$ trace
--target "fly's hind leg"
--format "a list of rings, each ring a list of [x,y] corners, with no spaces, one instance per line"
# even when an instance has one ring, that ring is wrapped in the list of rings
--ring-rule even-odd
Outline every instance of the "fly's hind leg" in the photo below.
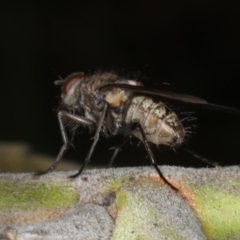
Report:
[[[70,142],[68,139],[67,134],[64,126],[63,119],[64,118],[68,118],[78,123],[79,124],[86,126],[92,126],[94,123],[84,117],[78,115],[72,114],[68,112],[64,111],[59,111],[58,113],[58,117],[60,129],[62,136],[63,142],[64,142],[62,147],[57,157],[50,167],[46,170],[44,171],[40,171],[35,173],[34,176],[38,176],[51,172],[56,168],[64,154],[69,148],[71,145],[71,141],[72,143],[75,133],[74,131]]]
[[[177,191],[179,190],[171,184],[164,176],[160,170],[158,166],[156,161],[155,160],[153,153],[146,138],[146,136],[142,127],[140,123],[135,123],[133,126],[134,129],[138,129],[140,132],[142,137],[142,141],[146,151],[150,159],[151,163],[154,167],[158,173],[158,174],[163,181],[174,190]]]
[[[123,146],[126,145],[131,138],[132,137],[131,135],[127,135],[120,144],[116,147],[112,156],[108,165],[108,168],[111,168],[113,163],[113,162],[115,159],[117,155]]]
[[[191,150],[187,149],[188,148],[183,148],[183,150],[187,152],[187,153],[200,160],[203,162],[205,162],[210,165],[214,167],[221,167],[219,163],[212,161],[199,155]]]

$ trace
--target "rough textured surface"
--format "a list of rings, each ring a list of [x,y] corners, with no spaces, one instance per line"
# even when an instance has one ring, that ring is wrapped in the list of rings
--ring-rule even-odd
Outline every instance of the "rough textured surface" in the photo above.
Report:
[[[153,169],[149,167],[143,168],[126,168],[94,170],[89,170],[83,173],[79,178],[72,180],[66,177],[74,172],[56,173],[49,174],[38,178],[33,178],[31,174],[0,174],[0,192],[6,191],[0,195],[0,208],[1,220],[0,233],[7,239],[32,239],[159,239],[240,239],[240,226],[239,222],[240,210],[240,178],[239,167],[233,167],[213,169],[190,169],[175,167],[160,167],[163,173],[173,185],[180,189],[177,193],[163,183]],[[18,216],[14,221],[12,220],[14,216]],[[11,200],[11,192],[13,195]],[[57,193],[57,197],[53,197]]]
[[[164,236],[169,239],[204,239],[204,235],[203,235],[197,219],[191,210],[189,206],[185,204],[184,200],[166,186],[159,186],[159,183],[146,179],[143,181],[133,181],[132,183],[125,186],[118,192],[116,196],[118,202],[122,201],[118,207],[119,212],[118,213],[113,234],[113,239],[148,239],[150,240],[159,239],[159,236]]]
[[[113,226],[113,222],[107,212],[103,207],[91,204],[85,204],[87,205],[74,209],[57,220],[38,223],[28,224],[20,226],[13,226],[3,229],[2,231],[5,236],[7,232],[14,232],[18,239],[41,239],[48,240],[59,239],[63,240],[76,239],[82,240],[85,239],[93,240],[98,239],[105,240],[110,239],[111,233]]]

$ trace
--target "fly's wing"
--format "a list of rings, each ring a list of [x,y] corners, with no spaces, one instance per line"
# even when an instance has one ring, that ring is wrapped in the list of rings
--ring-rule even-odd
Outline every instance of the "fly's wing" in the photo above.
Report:
[[[143,94],[151,96],[156,96],[167,99],[171,99],[171,100],[183,102],[187,104],[195,104],[201,107],[208,109],[220,111],[228,113],[240,115],[240,110],[235,108],[228,107],[220,105],[209,103],[205,100],[197,97],[185,94],[162,90],[156,89],[147,88],[143,86],[137,86],[125,84],[109,84],[99,88],[99,91],[110,91],[115,88],[119,88],[133,93],[134,94]]]

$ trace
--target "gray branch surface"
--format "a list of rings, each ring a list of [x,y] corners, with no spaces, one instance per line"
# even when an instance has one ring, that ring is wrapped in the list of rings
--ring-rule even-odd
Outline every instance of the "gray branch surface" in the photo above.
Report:
[[[32,239],[87,239],[91,240],[96,239],[112,239],[116,240],[125,239],[192,239],[240,239],[240,170],[238,166],[212,169],[197,169],[160,166],[164,175],[179,191],[175,191],[161,181],[155,170],[150,167],[134,168],[124,168],[87,170],[78,178],[73,180],[66,177],[74,172],[56,172],[36,178],[31,173],[19,174],[0,174],[0,239]]]

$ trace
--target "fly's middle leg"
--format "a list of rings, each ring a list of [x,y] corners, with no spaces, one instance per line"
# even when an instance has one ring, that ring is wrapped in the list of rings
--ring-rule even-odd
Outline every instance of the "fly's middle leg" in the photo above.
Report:
[[[131,135],[127,135],[121,143],[116,147],[112,156],[109,162],[108,167],[109,168],[111,168],[114,160],[115,160],[116,157],[119,152],[124,145],[126,145],[131,138],[132,137]]]
[[[99,139],[99,135],[101,130],[106,113],[107,109],[107,105],[106,103],[102,112],[102,114],[98,122],[96,131],[94,137],[94,141],[86,158],[82,166],[78,172],[77,174],[70,176],[70,178],[75,178],[79,176],[82,172],[89,162],[96,145]]]

